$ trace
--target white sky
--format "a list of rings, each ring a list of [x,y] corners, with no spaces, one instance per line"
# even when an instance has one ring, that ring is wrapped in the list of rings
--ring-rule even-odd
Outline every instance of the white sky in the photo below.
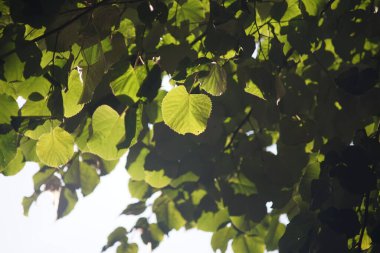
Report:
[[[55,220],[56,215],[55,196],[50,193],[44,193],[31,208],[28,217],[23,216],[23,209],[21,204],[23,196],[29,196],[33,191],[32,175],[38,170],[38,165],[30,163],[17,175],[10,177],[0,176],[0,253],[87,253],[100,252],[102,247],[106,242],[108,236],[116,227],[121,226],[131,227],[136,219],[132,216],[119,215],[129,203],[135,202],[129,195],[127,186],[128,176],[124,167],[126,159],[122,159],[113,172],[106,176],[102,177],[100,183],[92,194],[84,198],[80,199],[73,211],[67,216],[59,220]],[[210,245],[211,234],[193,230],[189,231],[171,232],[169,237],[153,252],[158,253],[169,253],[173,252],[192,253],[197,250],[206,253],[213,252]],[[140,244],[140,252],[145,253],[151,252],[144,244]],[[110,248],[107,253],[115,252],[116,248]],[[140,237],[136,233],[135,240]]]

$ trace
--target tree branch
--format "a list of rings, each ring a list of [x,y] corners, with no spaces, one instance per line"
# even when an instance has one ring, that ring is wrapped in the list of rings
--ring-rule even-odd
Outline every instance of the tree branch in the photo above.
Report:
[[[252,109],[250,109],[250,110],[244,118],[240,123],[236,129],[235,129],[229,142],[224,149],[225,150],[229,149],[233,142],[236,136],[239,131],[249,119],[250,116],[252,112]]]
[[[23,45],[28,46],[29,46],[49,36],[58,32],[71,24],[83,16],[87,14],[93,10],[111,0],[104,0],[100,2],[93,5],[88,8],[87,8],[82,12],[59,26],[51,30],[46,32],[42,35],[37,37],[32,40],[28,41]],[[3,59],[17,51],[17,49],[15,48],[1,55],[0,54],[0,59]]]

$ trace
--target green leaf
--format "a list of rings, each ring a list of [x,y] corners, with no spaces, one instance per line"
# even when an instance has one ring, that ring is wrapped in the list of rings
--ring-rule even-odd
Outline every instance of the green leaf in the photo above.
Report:
[[[107,244],[103,247],[102,251],[104,251],[110,247],[112,247],[115,243],[120,241],[121,242],[125,240],[126,240],[126,236],[127,232],[125,228],[123,227],[117,227],[108,237]]]
[[[22,204],[24,212],[24,216],[28,216],[29,210],[34,201],[36,201],[38,197],[38,194],[35,193],[33,194],[32,195],[28,197],[24,197],[22,201]]]
[[[21,115],[24,116],[37,116],[41,117],[43,116],[48,117],[52,115],[51,112],[48,107],[48,100],[49,99],[45,98],[39,101],[35,101],[27,100],[26,102],[21,109]]]
[[[232,248],[235,253],[264,253],[265,249],[265,245],[263,239],[259,237],[255,236],[250,236],[245,234],[241,234],[243,235],[240,235],[235,238],[234,239],[232,243]]]
[[[327,4],[328,0],[315,0],[311,1],[307,0],[302,0],[302,2],[304,5],[308,14],[312,16],[316,16],[320,14],[320,11],[322,11],[323,7]]]
[[[61,191],[57,212],[57,219],[59,219],[65,216],[71,212],[76,204],[78,200],[76,192],[71,190],[67,188],[62,188]]]
[[[137,102],[138,98],[137,94],[140,88],[141,84],[134,68],[130,65],[129,66],[126,72],[110,83],[111,88],[114,95],[117,96],[126,96],[130,98],[133,102]]]
[[[205,90],[208,93],[214,96],[219,96],[223,94],[226,91],[227,87],[227,80],[226,72],[223,67],[222,67],[215,63],[216,64],[212,64],[209,74],[202,80],[201,81],[201,89]]]
[[[26,136],[34,140],[38,140],[40,137],[42,135],[51,131],[52,128],[58,127],[61,123],[60,121],[56,120],[48,120],[43,123],[43,124],[36,127],[36,128],[32,130],[28,130],[23,134]]]
[[[56,127],[48,133],[42,134],[38,140],[36,147],[36,151],[37,155],[41,162],[49,166],[53,167],[57,167],[65,164],[69,161],[72,156],[74,152],[74,138],[67,132],[63,129],[59,127]]]
[[[45,184],[53,175],[55,171],[55,169],[51,168],[47,168],[45,167],[43,168],[33,176],[34,188],[35,191],[38,192],[40,191],[41,186]]]
[[[91,166],[86,163],[82,162],[79,166],[80,174],[81,190],[84,196],[88,195],[89,194],[93,191],[100,181],[99,175],[98,174],[95,168]]]
[[[248,196],[249,196],[258,192],[257,191],[255,184],[246,177],[243,173],[239,173],[237,177],[234,177],[229,180],[230,183],[232,188],[233,188],[235,194],[242,194]]]
[[[23,168],[25,164],[24,161],[24,157],[22,153],[21,149],[17,149],[17,151],[16,155],[5,167],[2,172],[5,176],[11,176],[16,174]]]
[[[124,120],[124,113],[120,116],[117,112],[107,105],[102,105],[97,108],[93,114],[92,119],[92,124],[93,134],[89,140],[87,144],[90,152],[97,155],[106,160],[113,160],[117,159],[121,157],[125,150],[118,150],[116,146],[125,133]]]
[[[80,79],[79,72],[76,70],[72,70],[69,75],[67,91],[62,91],[63,104],[64,110],[64,116],[68,118],[73,116],[80,112],[84,106],[83,104],[79,104],[80,95],[82,90],[83,90],[83,85]]]
[[[105,64],[104,57],[103,57],[98,61],[92,65],[85,66],[82,68],[78,69],[81,74],[81,77],[83,81],[83,90],[82,92],[78,103],[82,104],[83,103],[88,103],[92,98],[94,92],[96,88],[101,81],[104,75],[105,68]]]
[[[204,4],[202,1],[194,0],[189,0],[180,4],[176,3],[175,6],[172,7],[169,12],[169,19],[174,18],[176,22],[176,24],[180,25],[182,21],[187,21],[193,24],[196,24],[201,22],[205,20],[205,9]]]
[[[186,221],[181,214],[176,208],[174,202],[167,197],[166,196],[162,196],[155,200],[155,201],[153,205],[153,211],[156,215],[158,224],[162,223],[164,225],[170,229],[175,229],[177,230],[186,224]]]
[[[210,99],[207,95],[201,94],[189,94],[184,86],[178,86],[170,91],[163,100],[162,105],[162,115],[165,123],[172,129],[178,133],[181,134],[191,133],[195,135],[199,135],[201,133],[206,129],[207,121],[211,114],[212,104]]]
[[[278,249],[278,243],[280,239],[283,235],[285,233],[285,229],[286,229],[285,225],[279,222],[278,219],[272,219],[272,221],[269,226],[267,234],[265,238],[266,249],[269,251],[272,251]]]
[[[162,116],[162,109],[161,107],[163,98],[166,96],[167,92],[163,90],[160,90],[157,95],[152,102],[143,107],[149,119],[149,122],[152,123],[158,123],[163,121]]]
[[[10,124],[11,122],[11,116],[17,116],[18,114],[18,108],[19,110],[17,103],[12,97],[5,94],[0,94],[0,109],[1,107],[0,114],[0,124]]]
[[[218,249],[223,253],[226,251],[228,244],[229,241],[236,236],[237,232],[234,228],[230,227],[225,227],[221,229],[216,231],[213,235],[211,241],[211,245],[214,251],[216,252]]]
[[[138,203],[129,204],[126,208],[122,213],[122,214],[129,215],[138,215],[144,212],[146,208],[145,202],[136,202]]]
[[[220,225],[229,221],[229,217],[227,209],[224,208],[215,213],[211,212],[207,212],[203,211],[202,214],[197,221],[197,228],[204,231],[213,232],[217,231]]]
[[[172,179],[168,177],[165,175],[165,171],[162,169],[158,171],[154,171],[146,170],[144,171],[145,177],[145,182],[146,182],[153,187],[158,188],[162,188],[170,184],[170,183]]]
[[[303,200],[305,200],[310,201],[311,197],[311,187],[312,181],[319,178],[320,170],[320,166],[319,162],[315,161],[312,161],[306,166],[305,171],[300,182],[299,189],[300,194]]]
[[[122,243],[117,249],[116,253],[138,253],[138,245],[135,243],[128,244]]]
[[[140,134],[144,127],[143,124],[142,120],[143,116],[143,104],[139,103],[137,108],[129,108],[126,113],[124,120],[125,130],[126,128],[125,138],[117,147],[121,149],[122,148],[128,148],[136,144],[137,141]]]
[[[190,171],[185,173],[171,181],[170,185],[175,188],[177,188],[181,185],[188,182],[197,182],[199,180],[199,176]]]
[[[265,100],[265,99],[261,91],[255,83],[253,83],[250,79],[246,84],[246,86],[244,90],[246,92],[257,97]]]
[[[17,54],[12,54],[3,60],[5,61],[3,68],[4,68],[4,76],[6,81],[11,82],[20,81],[24,81],[25,79],[23,75],[25,64],[25,63],[21,61]],[[5,49],[7,47],[5,46],[1,46]]]
[[[138,180],[136,181],[144,180],[145,177],[144,170],[145,157],[149,154],[149,150],[145,147],[141,147],[141,145],[137,144],[130,149],[128,156],[126,167],[127,169],[129,174],[133,180]]]
[[[12,130],[6,134],[0,134],[0,168],[3,167],[7,166],[10,161],[16,156],[17,148],[17,137],[16,132]]]
[[[147,196],[149,192],[149,185],[144,181],[135,181],[131,179],[130,178],[128,186],[129,192],[133,198],[136,198],[140,200],[144,200]]]

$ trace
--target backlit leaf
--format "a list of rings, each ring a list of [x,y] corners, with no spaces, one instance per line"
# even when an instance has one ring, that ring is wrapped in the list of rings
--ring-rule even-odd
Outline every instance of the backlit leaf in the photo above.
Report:
[[[202,94],[189,94],[184,86],[178,86],[170,91],[163,100],[162,105],[162,113],[164,121],[169,127],[175,131],[180,134],[192,133],[193,134],[198,135],[203,132],[206,128],[208,118],[210,117],[212,106],[210,98],[206,95]]]
[[[18,110],[18,106],[16,101],[11,97],[4,94],[0,94],[0,124],[10,124],[11,122],[11,116],[17,116]]]
[[[265,244],[263,239],[259,237],[255,236],[251,236],[242,234],[243,235],[240,235],[235,238],[234,239],[232,243],[232,248],[234,252],[243,253],[264,253],[265,249]]]
[[[220,66],[217,64],[212,64],[209,74],[202,80],[201,81],[201,89],[205,90],[208,93],[214,96],[219,96],[221,95],[226,91],[227,87],[227,79],[225,70]]]
[[[38,158],[39,156],[40,161],[49,166],[53,167],[57,167],[65,164],[69,161],[72,156],[74,152],[74,138],[66,131],[59,127],[56,127],[48,133],[42,134],[38,140],[36,147],[36,151]]]
[[[106,105],[102,105],[96,109],[92,117],[92,122],[93,134],[87,144],[90,152],[100,156],[101,157],[106,160],[114,160],[118,158],[123,154],[124,150],[118,150],[116,146],[125,133],[124,122],[124,114],[120,115],[114,110],[110,107]]]
[[[79,104],[80,94],[83,89],[83,85],[78,72],[77,70],[72,70],[69,75],[67,92],[63,91],[62,92],[63,103],[64,111],[64,116],[68,118],[73,116],[80,112],[84,106],[83,104]]]

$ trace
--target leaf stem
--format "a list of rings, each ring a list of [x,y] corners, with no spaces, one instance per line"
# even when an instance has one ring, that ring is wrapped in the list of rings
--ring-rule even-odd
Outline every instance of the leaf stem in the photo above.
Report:
[[[252,109],[250,109],[250,110],[244,118],[240,123],[237,128],[236,128],[232,134],[232,136],[229,142],[224,149],[225,150],[229,149],[233,142],[236,136],[239,131],[244,125],[246,123],[249,121],[249,118],[252,112]]]

